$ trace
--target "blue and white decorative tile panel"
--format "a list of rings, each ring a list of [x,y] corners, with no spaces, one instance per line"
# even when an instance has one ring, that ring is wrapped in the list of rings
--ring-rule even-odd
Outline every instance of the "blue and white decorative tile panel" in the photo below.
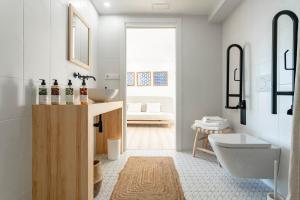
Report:
[[[137,85],[140,86],[151,86],[151,72],[137,72]]]
[[[135,86],[135,72],[127,72],[127,86]]]
[[[166,71],[162,71],[160,72],[153,72],[153,85],[156,86],[168,86],[168,72]]]

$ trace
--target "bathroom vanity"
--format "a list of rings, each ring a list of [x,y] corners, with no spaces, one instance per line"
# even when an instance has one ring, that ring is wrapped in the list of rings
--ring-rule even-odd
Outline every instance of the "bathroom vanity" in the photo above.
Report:
[[[121,154],[123,151],[123,102],[118,102],[98,103],[86,105],[32,105],[32,200],[93,200],[93,164],[95,153],[107,153],[107,139],[113,138],[121,139]],[[103,133],[98,133],[99,129],[94,127],[94,123],[96,123],[100,114],[102,115]]]

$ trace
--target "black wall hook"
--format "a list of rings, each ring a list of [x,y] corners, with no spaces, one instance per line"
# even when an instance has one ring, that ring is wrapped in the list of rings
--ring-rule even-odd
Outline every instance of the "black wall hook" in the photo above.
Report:
[[[272,39],[273,43],[272,50],[272,114],[277,114],[277,96],[280,95],[284,95],[293,96],[292,99],[292,103],[291,107],[287,112],[288,115],[292,115],[293,113],[294,96],[295,86],[295,76],[296,72],[297,56],[298,33],[298,26],[299,20],[297,16],[294,12],[287,10],[283,10],[276,14],[273,19],[272,34]],[[277,74],[278,68],[277,64],[278,44],[277,38],[278,40],[278,22],[279,18],[284,15],[288,16],[292,19],[293,23],[293,58],[292,67],[288,68],[287,65],[287,55],[289,51],[290,50],[286,50],[284,53],[284,69],[287,70],[291,70],[293,71],[292,78],[292,91],[278,91],[277,88]]]
[[[226,103],[225,108],[228,109],[240,109],[241,115],[240,123],[244,125],[246,125],[246,100],[243,100],[243,69],[244,71],[243,60],[244,55],[243,49],[240,45],[236,44],[231,44],[227,49],[227,72],[226,91]],[[232,94],[229,92],[230,84],[230,58],[230,53],[232,48],[237,48],[239,51],[239,58],[240,62],[239,69],[239,75],[240,79],[237,79],[236,77],[236,73],[238,69],[239,68],[235,68],[233,73],[234,77],[234,81],[239,81],[239,94]],[[238,98],[239,98],[239,102],[237,106],[230,106],[229,104],[229,100],[231,97]]]
[[[99,122],[98,120],[98,123],[94,123],[94,127],[97,127],[98,128],[98,132],[101,133],[103,132],[103,126],[102,119],[102,115],[99,115],[98,118]]]

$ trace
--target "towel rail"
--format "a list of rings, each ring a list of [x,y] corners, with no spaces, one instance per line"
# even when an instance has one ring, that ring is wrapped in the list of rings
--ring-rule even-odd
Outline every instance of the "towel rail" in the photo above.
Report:
[[[297,63],[297,54],[298,32],[298,26],[299,20],[296,14],[293,12],[289,10],[284,10],[279,12],[273,17],[272,36],[273,45],[272,48],[272,114],[277,114],[277,96],[280,95],[287,95],[292,96],[292,103],[291,107],[287,112],[288,115],[292,115],[293,113],[294,96],[295,84],[296,65]],[[278,68],[277,64],[278,48],[278,22],[279,18],[284,15],[288,16],[292,19],[293,23],[293,61],[291,69],[287,67],[287,55],[289,51],[290,50],[286,50],[284,53],[284,69],[287,70],[292,70],[292,91],[278,91],[277,86],[277,72]]]
[[[226,99],[226,103],[225,108],[228,109],[240,109],[241,115],[240,123],[244,125],[246,125],[246,102],[247,101],[243,100],[243,65],[243,49],[240,45],[236,44],[231,44],[227,49],[227,70]],[[237,48],[239,51],[239,76],[240,76],[238,80],[236,77],[236,75],[238,68],[235,68],[233,74],[234,79],[232,80],[239,82],[239,94],[231,94],[229,90],[230,86],[230,79],[229,81],[230,75],[230,53],[233,48]],[[239,98],[239,102],[237,106],[231,106],[229,105],[229,101],[230,97],[234,97]]]

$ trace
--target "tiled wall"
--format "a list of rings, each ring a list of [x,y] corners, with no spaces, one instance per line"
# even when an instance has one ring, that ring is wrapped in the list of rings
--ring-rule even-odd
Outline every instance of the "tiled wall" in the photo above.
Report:
[[[34,88],[39,83],[38,78],[45,78],[49,84],[50,79],[57,78],[60,84],[66,85],[68,78],[71,78],[72,72],[76,71],[87,74],[96,75],[97,61],[97,34],[98,14],[89,0],[0,0],[0,23],[1,27],[0,36],[0,132],[0,200],[31,200],[31,104],[36,102]],[[85,17],[92,27],[93,37],[93,65],[90,72],[74,65],[67,61],[67,42],[68,4],[72,3],[77,10]],[[73,80],[75,86],[79,86],[80,82]],[[90,83],[90,86],[95,86],[95,83]]]
[[[272,20],[275,14],[281,10],[288,9],[294,11],[300,18],[300,2],[297,0],[245,0],[231,16],[226,21],[223,25],[223,101],[225,107],[225,98],[226,50],[229,45],[233,43],[239,43],[245,48],[245,57],[247,114],[247,126],[242,126],[239,122],[239,111],[223,109],[224,117],[229,118],[236,131],[243,131],[255,135],[281,147],[282,151],[279,176],[279,189],[282,194],[286,196],[287,190],[289,155],[291,144],[292,116],[287,116],[286,111],[290,108],[291,102],[291,97],[279,97],[278,106],[278,115],[271,115],[271,100],[270,81],[266,91],[259,91],[259,77],[264,76],[271,78],[272,40]],[[279,88],[283,90],[289,90],[291,87],[291,74],[283,69],[283,54],[286,49],[292,49],[291,44],[292,33],[291,22],[288,18],[284,17],[280,19],[279,38],[279,66],[282,70],[279,70]],[[289,53],[289,67],[291,58]]]

